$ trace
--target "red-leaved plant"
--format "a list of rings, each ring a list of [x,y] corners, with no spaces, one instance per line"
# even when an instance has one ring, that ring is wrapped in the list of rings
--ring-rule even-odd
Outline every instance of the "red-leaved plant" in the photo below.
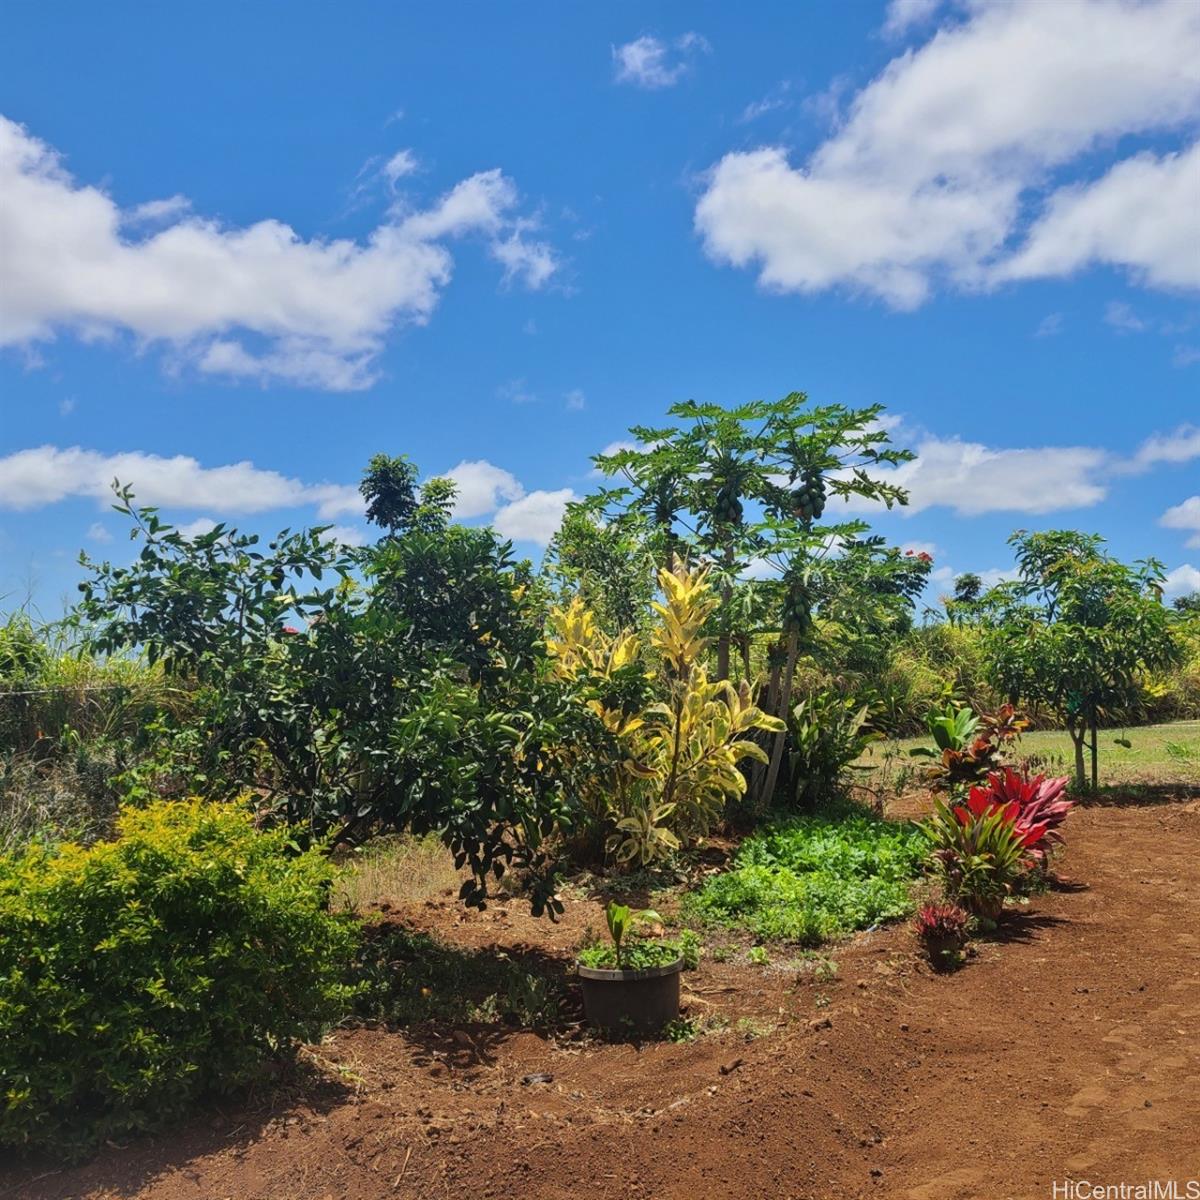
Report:
[[[1059,828],[1074,805],[1073,801],[1065,798],[1068,777],[1048,778],[1041,774],[1028,779],[1009,766],[1002,771],[990,773],[985,785],[971,789],[966,807],[976,816],[999,807],[1009,812],[1027,850],[1035,860],[1043,865],[1052,846],[1064,844]]]
[[[931,902],[923,905],[918,909],[914,922],[917,934],[923,941],[937,943],[941,942],[960,941],[965,937],[969,919],[968,913],[957,904],[948,902]]]

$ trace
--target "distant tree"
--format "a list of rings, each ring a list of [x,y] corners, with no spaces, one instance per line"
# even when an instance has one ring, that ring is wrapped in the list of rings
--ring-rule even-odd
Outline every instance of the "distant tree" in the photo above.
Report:
[[[947,620],[952,624],[956,625],[978,621],[981,615],[984,590],[982,578],[977,574],[968,572],[956,577],[952,595],[942,598],[941,602],[944,607]]]
[[[390,456],[382,453],[372,456],[359,487],[366,503],[367,520],[393,534],[406,530],[412,526],[419,506],[417,487],[417,467],[404,456]]]
[[[569,504],[559,529],[547,547],[542,571],[556,599],[565,605],[576,595],[582,599],[603,632],[613,636],[638,631],[648,615],[656,586],[656,539],[647,523],[633,519],[620,523],[606,523],[597,519],[582,503]]]
[[[1176,611],[1185,615],[1200,615],[1200,590],[1187,595],[1177,597],[1173,602],[1173,606]]]
[[[1013,701],[1046,706],[1062,720],[1074,744],[1076,782],[1086,787],[1084,747],[1091,748],[1091,787],[1098,785],[1097,727],[1104,714],[1136,703],[1142,673],[1174,662],[1178,653],[1168,612],[1162,602],[1163,568],[1154,559],[1126,565],[1105,552],[1103,538],[1071,531],[1018,532],[1008,540],[1015,549],[1020,578],[992,590],[986,597],[989,654],[995,682]]]

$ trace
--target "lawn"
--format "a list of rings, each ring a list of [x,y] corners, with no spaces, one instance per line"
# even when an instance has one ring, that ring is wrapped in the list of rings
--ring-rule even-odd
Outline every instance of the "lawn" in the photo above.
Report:
[[[1144,783],[1200,783],[1200,721],[1184,721],[1157,725],[1101,730],[1099,738],[1099,768],[1101,784]],[[1016,745],[1013,756],[1020,761],[1027,761],[1030,769],[1049,774],[1071,774],[1074,748],[1066,731],[1037,731],[1024,734]],[[890,770],[894,773],[918,766],[920,761],[908,758],[908,751],[913,747],[932,744],[928,737],[875,742],[858,761],[858,765]],[[1173,755],[1167,748],[1172,745],[1183,748],[1180,755]],[[1119,737],[1131,742],[1128,749],[1116,742]]]

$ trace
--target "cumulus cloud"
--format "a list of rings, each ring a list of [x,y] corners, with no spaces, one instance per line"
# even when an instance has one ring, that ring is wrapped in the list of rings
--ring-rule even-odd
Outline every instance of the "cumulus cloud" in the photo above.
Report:
[[[470,234],[483,239],[508,278],[536,288],[545,285],[558,266],[552,247],[531,237],[533,221],[519,215],[517,186],[499,169],[480,172],[460,182],[425,209],[400,201],[365,241],[304,239],[278,219],[235,228],[192,214],[180,196],[123,211],[104,190],[72,179],[55,151],[19,125],[0,116],[0,346],[29,347],[67,330],[87,339],[127,333],[140,344],[165,344],[174,364],[193,364],[204,372],[263,382],[282,381],[336,391],[369,387],[388,333],[401,325],[427,323],[452,275],[453,259],[447,244]],[[416,163],[397,154],[383,168],[393,182],[409,172]]]
[[[669,42],[647,35],[612,49],[616,82],[653,90],[674,86],[690,70],[697,54],[708,52],[710,48],[706,40],[696,32],[689,32]]]
[[[1051,447],[999,449],[954,438],[927,437],[916,443],[914,460],[876,474],[909,491],[909,506],[899,511],[910,516],[932,507],[946,507],[960,515],[973,516],[991,512],[1015,512],[1036,514],[1094,505],[1104,499],[1106,490],[1098,475],[1110,457],[1105,450],[1087,447]],[[853,511],[874,510],[877,506],[856,496],[848,504]]]
[[[1195,495],[1168,509],[1159,521],[1164,527],[1181,530],[1191,534],[1186,543],[1189,547],[1200,547],[1200,495]]]
[[[1148,152],[1117,164],[1096,183],[1066,185],[1050,196],[1043,215],[1035,222],[1022,249],[996,270],[997,279],[1021,279],[1066,275],[1099,263],[1126,268],[1135,280],[1163,289],[1200,289],[1200,142],[1183,152],[1157,156]]]
[[[1064,183],[1053,174],[1070,168],[1087,172],[1091,154],[1125,136],[1186,130],[1200,115],[1200,7],[1191,0],[973,0],[963,21],[941,27],[924,45],[895,57],[852,101],[845,120],[803,163],[792,163],[783,147],[766,146],[729,153],[712,168],[696,207],[695,226],[707,254],[717,263],[756,268],[761,286],[782,291],[813,292],[839,285],[870,294],[897,308],[915,308],[941,283],[964,288],[985,288],[1007,279],[1066,274],[1096,262],[1113,264],[1154,286],[1200,287],[1200,248],[1195,237],[1196,145],[1163,154],[1134,154],[1097,179]],[[912,2],[892,5],[894,23],[905,28],[933,6]]]
[[[501,536],[517,541],[529,541],[545,546],[559,529],[567,505],[579,498],[570,487],[552,491],[540,490],[531,492],[519,499],[503,506],[496,512],[491,524]]]
[[[221,513],[255,513],[279,508],[313,505],[322,519],[361,513],[364,502],[355,487],[335,484],[308,484],[245,461],[217,467],[204,467],[194,458],[182,455],[167,457],[135,451],[107,454],[76,447],[62,448],[48,445],[15,452],[0,458],[0,508],[22,511],[35,509],[73,497],[90,498],[105,506],[112,500],[111,484],[114,479],[132,487],[138,504],[203,509]]]
[[[1200,570],[1190,564],[1183,564],[1167,573],[1164,583],[1164,594],[1169,598],[1200,592]]]
[[[485,460],[464,461],[442,474],[455,484],[457,489],[454,510],[455,517],[467,519],[492,513],[504,502],[517,500],[524,496],[524,489],[515,476]]]

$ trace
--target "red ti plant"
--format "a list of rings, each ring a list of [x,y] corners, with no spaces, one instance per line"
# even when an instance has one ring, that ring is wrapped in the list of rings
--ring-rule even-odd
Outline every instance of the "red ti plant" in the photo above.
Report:
[[[935,967],[942,969],[955,964],[967,935],[969,915],[959,904],[951,902],[934,903],[923,904],[918,910],[914,922],[917,935]]]
[[[965,803],[955,807],[955,814],[960,823],[965,826],[999,813],[1003,822],[1012,826],[1018,842],[1023,849],[1035,853],[1033,849],[1043,840],[1048,828],[1047,823],[1031,821],[1016,801],[1005,801],[999,798],[987,787],[972,788]]]
[[[1026,848],[1038,862],[1044,864],[1052,846],[1064,844],[1059,828],[1075,803],[1064,796],[1068,782],[1067,777],[1048,778],[1041,774],[1028,779],[1010,767],[1006,767],[1001,771],[993,772],[988,777],[986,785],[970,790],[967,805],[974,811],[979,812],[990,806],[1009,808],[1015,806],[1015,825],[1025,834],[1032,830],[1041,830],[1041,834],[1035,841],[1026,841]]]

